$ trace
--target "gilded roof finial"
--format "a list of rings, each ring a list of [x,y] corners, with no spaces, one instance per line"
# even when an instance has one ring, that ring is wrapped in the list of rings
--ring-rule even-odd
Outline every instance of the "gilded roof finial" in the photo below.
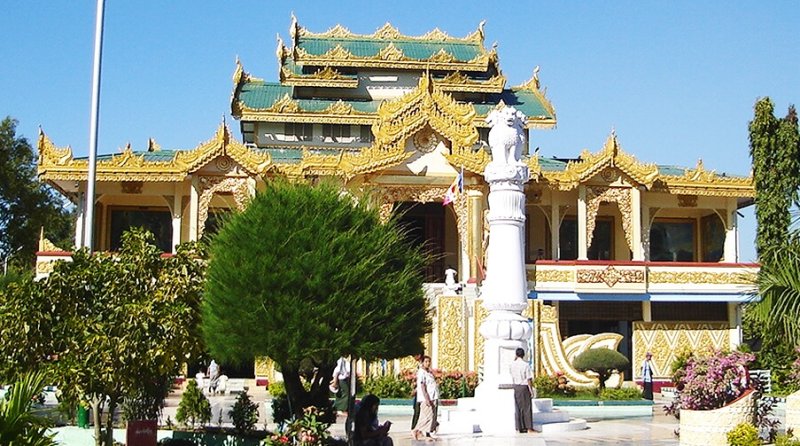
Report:
[[[483,43],[485,35],[484,33],[484,29],[486,22],[485,18],[484,20],[479,21],[478,29],[478,33],[480,40],[481,43]]]
[[[539,76],[540,66],[537,65],[534,69],[533,72],[533,81],[535,89],[539,90],[540,89],[540,85]]]
[[[293,50],[296,45],[297,37],[299,33],[299,25],[296,17],[292,11],[290,15],[291,19],[291,22],[289,30],[292,40]]]
[[[147,151],[150,152],[156,152],[161,150],[161,149],[160,145],[156,142],[154,138],[149,138],[148,141],[148,146]]]

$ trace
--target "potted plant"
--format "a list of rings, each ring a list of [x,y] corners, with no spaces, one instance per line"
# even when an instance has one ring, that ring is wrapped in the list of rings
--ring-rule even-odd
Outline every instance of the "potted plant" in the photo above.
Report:
[[[676,370],[673,379],[680,392],[679,397],[672,410],[679,410],[680,422],[680,445],[727,446],[727,433],[741,423],[753,423],[755,403],[752,390],[749,385],[748,366],[755,358],[751,353],[714,351],[709,354],[698,356],[690,356],[682,366]]]

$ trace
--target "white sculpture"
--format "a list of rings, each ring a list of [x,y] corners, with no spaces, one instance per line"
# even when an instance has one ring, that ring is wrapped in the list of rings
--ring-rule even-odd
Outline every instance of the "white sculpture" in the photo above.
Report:
[[[526,141],[524,128],[525,124],[525,115],[513,107],[505,107],[499,110],[494,110],[487,116],[486,121],[491,127],[488,138],[492,162],[502,164],[515,164],[521,160],[523,147]]]

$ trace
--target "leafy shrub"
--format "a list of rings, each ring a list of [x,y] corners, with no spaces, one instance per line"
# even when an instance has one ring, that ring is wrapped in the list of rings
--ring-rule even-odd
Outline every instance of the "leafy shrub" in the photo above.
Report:
[[[239,394],[235,403],[228,413],[232,420],[235,429],[240,432],[247,432],[253,430],[258,420],[258,406],[256,403],[252,402],[246,390]]]
[[[15,383],[4,399],[0,399],[0,444],[5,445],[50,446],[57,444],[52,435],[47,433],[48,421],[33,414],[31,409],[33,401],[39,394],[44,387],[45,375],[40,372],[35,373],[28,373]]]
[[[753,354],[741,352],[732,352],[728,353],[716,351],[709,355],[689,357],[683,369],[676,372],[680,377],[676,385],[682,389],[679,399],[680,408],[694,410],[707,410],[719,408],[741,396],[747,388],[741,381],[742,373],[746,373],[747,367],[754,359]]]
[[[615,350],[604,348],[595,348],[584,351],[576,356],[573,361],[573,366],[578,370],[582,372],[591,371],[598,375],[600,393],[605,387],[605,381],[611,376],[614,371],[622,370],[628,367],[630,362],[625,356]]]
[[[740,423],[733,429],[727,433],[727,441],[730,446],[757,446],[761,444],[758,434],[757,428],[753,425],[749,423]]]
[[[192,379],[188,381],[187,387],[182,396],[176,415],[176,420],[184,425],[189,424],[194,427],[196,423],[203,424],[208,423],[211,418],[211,407],[209,402],[197,385],[196,381]]]
[[[800,446],[800,439],[794,438],[792,431],[785,434],[781,434],[776,437],[775,442],[775,446]]]
[[[573,386],[569,385],[566,377],[561,372],[557,372],[554,376],[546,375],[540,375],[534,379],[534,385],[538,397],[543,398],[567,398],[575,396],[576,390]]]
[[[280,426],[282,426],[288,421],[292,419],[292,413],[290,409],[289,402],[286,394],[279,396],[274,396],[271,403],[271,407],[272,411],[273,421]]]
[[[323,421],[328,417],[324,410],[311,406],[304,409],[303,416],[290,423],[284,431],[277,432],[266,438],[262,444],[265,446],[283,446],[296,445],[307,446],[327,444],[330,438],[330,434],[328,430],[330,423]]]
[[[445,399],[454,399],[464,397],[472,397],[478,384],[478,373],[469,371],[444,371],[436,369],[432,369],[432,373],[437,382],[440,392],[440,398]],[[416,385],[416,377],[417,369],[406,369],[400,375],[401,379],[408,382],[413,390]]]
[[[373,394],[380,398],[411,398],[413,387],[412,383],[399,376],[389,375],[364,379],[363,390],[365,394]]]
[[[273,398],[284,397],[286,396],[286,392],[285,385],[283,381],[277,381],[269,383],[268,388],[269,393]]]
[[[639,388],[635,387],[625,387],[621,388],[616,388],[612,389],[608,388],[604,389],[599,395],[601,400],[635,400],[642,399],[642,392]]]

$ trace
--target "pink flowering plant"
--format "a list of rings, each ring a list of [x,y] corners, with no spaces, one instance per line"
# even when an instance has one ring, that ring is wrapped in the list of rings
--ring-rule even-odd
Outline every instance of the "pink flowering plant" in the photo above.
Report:
[[[752,353],[713,351],[710,355],[689,357],[682,368],[677,369],[673,378],[677,387],[680,391],[680,408],[691,410],[708,410],[720,408],[740,397],[749,388],[747,366],[756,359]]]
[[[290,423],[284,431],[275,433],[268,437],[262,444],[266,446],[317,446],[326,444],[330,436],[328,429],[331,424],[324,421],[327,417],[323,410],[313,406],[309,406],[304,409],[303,416]]]

